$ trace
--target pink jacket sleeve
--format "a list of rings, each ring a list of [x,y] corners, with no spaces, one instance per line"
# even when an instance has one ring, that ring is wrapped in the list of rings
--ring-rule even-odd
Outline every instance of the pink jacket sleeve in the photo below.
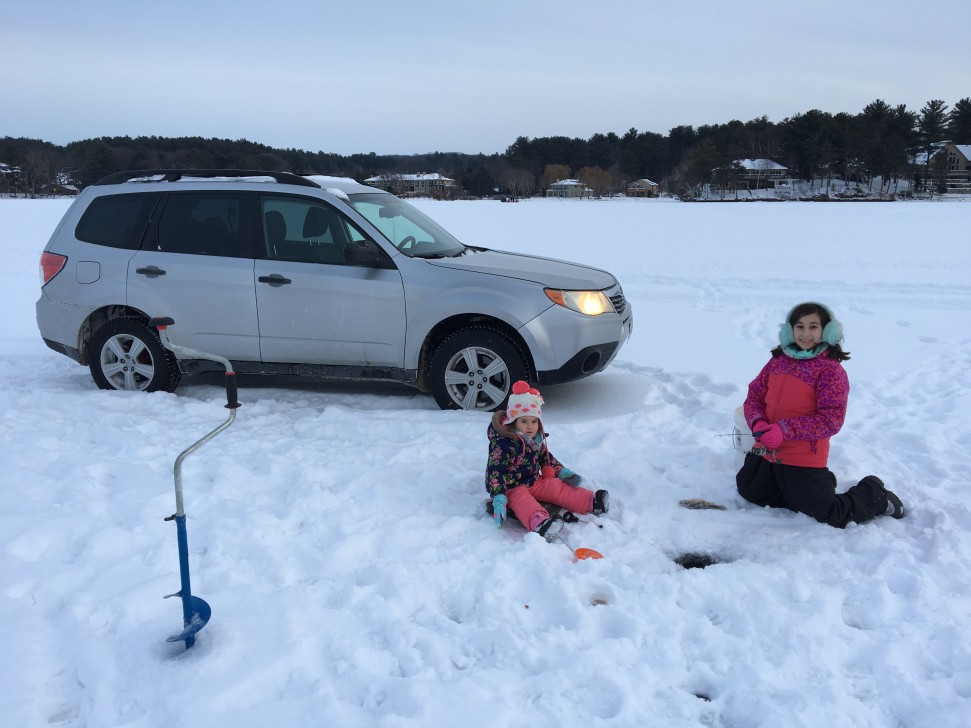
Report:
[[[766,419],[765,410],[765,398],[768,387],[768,371],[772,362],[770,361],[763,368],[757,377],[749,384],[748,393],[743,408],[743,413],[746,421],[749,425],[750,429],[755,422]]]

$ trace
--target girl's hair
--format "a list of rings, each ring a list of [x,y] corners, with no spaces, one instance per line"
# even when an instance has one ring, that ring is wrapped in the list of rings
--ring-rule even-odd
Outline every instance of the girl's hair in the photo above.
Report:
[[[789,317],[787,323],[792,327],[801,317],[812,314],[817,314],[820,318],[821,325],[824,330],[830,323],[832,319],[827,309],[815,303],[804,303],[794,308]],[[827,356],[838,361],[844,361],[850,359],[850,352],[844,352],[839,343],[831,343],[825,352]],[[784,353],[781,345],[771,350],[771,355],[776,358]]]

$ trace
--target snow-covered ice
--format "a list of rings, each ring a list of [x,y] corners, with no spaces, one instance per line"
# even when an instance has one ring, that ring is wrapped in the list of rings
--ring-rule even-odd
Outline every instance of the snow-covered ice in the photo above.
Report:
[[[464,242],[591,263],[617,274],[636,313],[633,336],[609,370],[583,381],[544,389],[544,420],[555,456],[613,496],[603,523],[569,525],[566,540],[602,551],[603,560],[575,562],[567,548],[509,526],[498,531],[483,510],[486,414],[438,411],[430,397],[396,385],[341,385],[249,378],[241,381],[239,415],[234,425],[185,461],[184,478],[193,592],[210,603],[214,615],[191,650],[164,640],[181,629],[179,580],[174,511],[172,468],[175,455],[226,417],[220,380],[186,381],[175,394],[108,393],[97,390],[86,369],[43,346],[34,321],[39,255],[68,200],[0,200],[0,301],[0,413],[2,592],[0,622],[8,627],[0,689],[1,723],[12,726],[574,726],[753,726],[964,728],[971,713],[971,382],[971,246],[967,244],[971,205],[965,202],[689,204],[664,200],[415,202]],[[845,325],[851,393],[845,429],[833,439],[830,463],[843,488],[874,472],[904,499],[909,515],[836,530],[789,511],[757,509],[735,494],[731,415],[774,344],[778,323],[793,304],[810,298],[829,304]],[[703,553],[719,562],[704,569],[682,569],[673,559],[685,553]],[[688,496],[727,504],[727,511],[689,511],[677,505]]]

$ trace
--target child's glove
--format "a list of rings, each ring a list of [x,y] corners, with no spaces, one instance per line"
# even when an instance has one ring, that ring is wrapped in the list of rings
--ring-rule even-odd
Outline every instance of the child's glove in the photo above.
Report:
[[[571,469],[563,467],[560,471],[558,476],[560,480],[573,487],[579,487],[583,481],[582,476],[573,472]]]
[[[503,522],[507,517],[507,504],[508,500],[506,495],[502,494],[499,494],[494,496],[492,500],[493,510],[493,518],[496,524],[497,528],[501,528]]]
[[[752,428],[754,432],[762,432],[757,438],[760,443],[767,448],[772,449],[778,448],[782,443],[784,439],[782,428],[778,423],[768,424],[763,421],[756,423],[756,427]]]

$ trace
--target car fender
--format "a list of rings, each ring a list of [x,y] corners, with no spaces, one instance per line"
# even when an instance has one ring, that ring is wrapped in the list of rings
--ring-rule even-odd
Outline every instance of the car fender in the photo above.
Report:
[[[428,335],[442,322],[455,317],[466,319],[473,316],[488,317],[502,322],[520,334],[531,351],[537,343],[531,333],[522,331],[526,324],[554,305],[543,292],[543,287],[533,282],[463,270],[444,270],[423,259],[402,257],[396,261],[402,275],[408,318],[408,328],[405,347],[405,368],[417,368]]]

